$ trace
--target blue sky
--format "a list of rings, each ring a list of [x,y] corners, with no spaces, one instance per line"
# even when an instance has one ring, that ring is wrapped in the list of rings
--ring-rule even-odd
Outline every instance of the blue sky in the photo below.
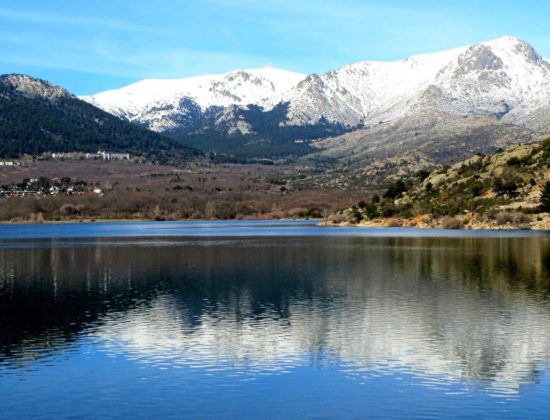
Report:
[[[513,35],[530,42],[541,55],[550,58],[550,3],[546,0],[519,1],[374,0],[85,0],[0,0],[0,73],[27,73],[61,85],[78,94],[86,94],[117,87],[148,77],[181,77],[198,74],[224,72],[239,68],[261,67],[270,64],[274,66],[307,73],[327,71],[348,63],[364,60],[395,60],[419,53],[436,51],[491,39],[504,35]]]

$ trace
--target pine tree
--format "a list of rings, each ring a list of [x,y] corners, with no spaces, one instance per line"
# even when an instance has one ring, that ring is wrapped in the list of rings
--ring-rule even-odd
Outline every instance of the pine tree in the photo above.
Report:
[[[545,212],[550,212],[550,181],[546,181],[542,189],[541,195],[540,198],[540,211]]]

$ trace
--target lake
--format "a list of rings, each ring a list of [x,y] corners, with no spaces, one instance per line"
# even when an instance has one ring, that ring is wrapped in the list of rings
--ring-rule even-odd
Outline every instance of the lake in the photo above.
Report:
[[[314,222],[240,222],[86,223],[82,224],[0,225],[0,418],[351,418],[358,417],[423,418],[455,417],[514,418],[549,418],[550,409],[550,235],[538,232],[462,231],[317,227]]]

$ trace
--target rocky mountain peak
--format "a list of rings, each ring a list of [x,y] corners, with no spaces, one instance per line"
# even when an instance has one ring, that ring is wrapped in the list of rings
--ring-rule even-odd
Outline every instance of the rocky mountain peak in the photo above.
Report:
[[[526,60],[531,63],[538,63],[543,59],[537,52],[532,45],[525,41],[515,37],[509,36],[503,36],[503,37],[484,43],[486,45],[490,46],[494,49],[507,50],[512,54],[517,55],[522,57]]]
[[[38,98],[50,101],[54,101],[62,97],[72,97],[72,95],[64,89],[43,80],[31,77],[27,75],[19,74],[9,74],[0,76],[0,84],[7,88],[25,96],[29,98]]]
[[[457,76],[475,71],[492,70],[501,70],[503,67],[503,61],[492,51],[491,47],[479,44],[469,47],[467,51],[459,56],[458,61],[459,66],[455,74]]]

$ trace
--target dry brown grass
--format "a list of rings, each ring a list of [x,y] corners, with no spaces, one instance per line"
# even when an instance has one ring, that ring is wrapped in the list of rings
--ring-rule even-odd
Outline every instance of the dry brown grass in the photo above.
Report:
[[[441,218],[440,223],[442,228],[445,229],[460,229],[464,228],[464,224],[460,219],[448,216],[444,216],[446,217]]]
[[[495,222],[499,225],[509,225],[516,226],[526,225],[532,222],[532,218],[528,215],[520,212],[514,212],[502,211],[495,214],[494,217]]]
[[[164,220],[201,219],[292,218],[316,208],[321,214],[330,213],[350,206],[365,196],[365,191],[346,191],[338,189],[313,188],[304,190],[293,187],[292,178],[298,168],[286,166],[237,165],[217,165],[195,162],[181,168],[122,162],[34,162],[25,167],[0,168],[0,184],[19,182],[23,179],[44,176],[51,178],[67,176],[104,188],[105,195],[31,197],[0,199],[0,221],[35,221],[39,219],[59,221],[73,219],[141,219]],[[272,181],[281,178],[290,180],[283,186]]]
[[[391,218],[386,221],[386,226],[389,227],[402,227],[403,223],[402,224],[402,220],[395,218]]]

